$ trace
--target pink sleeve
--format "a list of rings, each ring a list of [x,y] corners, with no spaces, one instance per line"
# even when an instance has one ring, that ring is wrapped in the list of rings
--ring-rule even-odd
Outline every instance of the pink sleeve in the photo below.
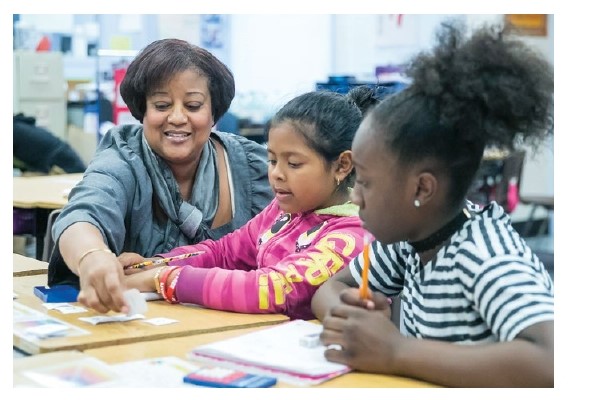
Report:
[[[162,257],[169,257],[199,251],[204,251],[204,253],[196,256],[181,260],[169,262],[169,265],[188,265],[198,268],[211,268],[216,266],[226,269],[237,269],[248,270],[256,268],[257,248],[258,237],[263,230],[270,226],[274,218],[273,216],[280,212],[275,202],[273,202],[243,226],[216,241],[212,240],[206,240],[194,245],[181,246],[174,249],[167,253],[158,254]]]
[[[363,238],[365,234],[358,217],[342,217],[329,220],[328,225],[320,232],[311,245],[299,253],[289,254],[275,265],[265,266],[251,271],[221,269],[223,268],[202,269],[183,267],[176,288],[177,301],[197,304],[216,309],[248,313],[284,313],[292,318],[311,319],[315,318],[310,307],[311,298],[319,286],[334,274],[344,268],[348,262],[362,251]]]

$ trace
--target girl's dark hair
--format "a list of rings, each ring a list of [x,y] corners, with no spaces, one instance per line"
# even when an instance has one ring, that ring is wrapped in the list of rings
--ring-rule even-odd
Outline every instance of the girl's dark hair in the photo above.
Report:
[[[191,69],[206,77],[211,98],[213,120],[217,122],[228,109],[235,94],[235,84],[233,76],[227,66],[206,50],[179,39],[161,39],[153,42],[144,48],[135,58],[129,66],[124,79],[120,86],[120,92],[123,99],[133,116],[141,123],[146,110],[146,98],[148,94],[178,73]]]
[[[448,199],[451,205],[456,205],[463,200],[482,159],[484,148],[489,145],[511,150],[517,141],[537,145],[553,132],[553,71],[549,63],[521,42],[510,37],[508,28],[485,26],[475,31],[470,38],[466,37],[464,26],[454,20],[443,24],[437,36],[437,44],[430,53],[419,54],[410,65],[407,73],[412,79],[411,85],[402,92],[390,96],[372,111],[372,121],[375,131],[380,132],[404,165],[409,165],[427,158],[437,160],[440,169],[448,173],[452,183]]]
[[[354,136],[364,115],[371,107],[379,102],[375,90],[365,86],[358,86],[345,95],[329,91],[316,91],[303,94],[286,103],[271,119],[267,124],[265,131],[265,136],[267,140],[271,128],[283,123],[289,123],[303,136],[308,146],[322,156],[329,163],[335,161],[343,151],[350,150]],[[339,186],[352,187],[354,179],[354,169]]]

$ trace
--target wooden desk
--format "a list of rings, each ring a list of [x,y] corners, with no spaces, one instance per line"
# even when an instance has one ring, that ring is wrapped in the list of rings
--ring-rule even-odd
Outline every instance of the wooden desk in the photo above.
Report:
[[[13,277],[21,276],[36,275],[44,275],[48,273],[48,263],[37,260],[13,253]]]
[[[67,202],[67,197],[64,192],[71,189],[83,178],[83,173],[77,173],[75,174],[51,175],[24,177],[13,177],[13,207],[24,208],[33,208],[56,209],[64,207]]]
[[[13,292],[21,296],[32,296],[36,298],[33,294],[33,286],[39,286],[46,285],[48,278],[47,274],[38,274],[34,275],[13,276]]]
[[[85,350],[84,354],[93,356],[109,364],[131,361],[147,358],[170,356],[175,356],[187,360],[187,353],[196,346],[241,335],[261,328],[239,329],[223,332],[211,333],[144,342],[105,347],[94,349]],[[350,388],[354,387],[371,388],[378,387],[382,388],[425,387],[439,387],[432,384],[414,379],[387,375],[352,372],[312,387],[321,388]],[[293,387],[286,383],[279,382],[275,387]]]
[[[83,177],[83,173],[78,173],[74,174],[52,175],[22,177],[13,177],[13,208],[30,209],[34,214],[35,223],[33,233],[36,239],[36,258],[41,260],[43,252],[44,238],[49,214],[52,210],[59,209],[65,206],[68,201],[68,191],[74,187]]]
[[[145,314],[146,318],[166,317],[180,321],[169,325],[156,326],[137,320],[120,323],[109,323],[92,325],[77,318],[101,315],[94,311],[72,314],[63,314],[55,310],[48,310],[42,306],[42,301],[33,295],[33,286],[47,284],[47,275],[33,275],[13,278],[13,290],[19,297],[14,301],[87,331],[92,334],[87,335],[53,338],[41,340],[28,340],[13,333],[13,346],[29,354],[34,354],[65,350],[81,350],[114,345],[177,337],[242,328],[270,325],[288,321],[289,317],[278,314],[244,314],[205,309],[197,306],[172,305],[164,301],[154,301],[148,302],[148,310]]]

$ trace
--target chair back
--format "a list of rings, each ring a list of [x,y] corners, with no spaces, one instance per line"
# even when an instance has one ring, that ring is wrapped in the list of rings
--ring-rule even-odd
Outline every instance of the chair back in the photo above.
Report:
[[[50,212],[47,223],[46,230],[44,238],[44,243],[42,255],[42,261],[49,262],[50,256],[55,246],[54,241],[52,237],[52,229],[53,225],[60,213],[62,209],[57,209]]]
[[[509,195],[511,180],[516,183],[516,193],[520,193],[520,187],[523,168],[526,152],[523,150],[515,150],[508,155],[504,160],[502,170],[501,179],[496,188],[496,202],[500,205],[509,213],[513,211],[516,204],[511,204],[509,200]]]

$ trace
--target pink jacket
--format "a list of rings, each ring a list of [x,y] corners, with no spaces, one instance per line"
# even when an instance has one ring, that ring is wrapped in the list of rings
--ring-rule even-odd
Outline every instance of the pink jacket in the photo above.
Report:
[[[287,214],[280,211],[277,203],[274,199],[265,209],[242,227],[216,241],[207,240],[195,245],[182,246],[160,256],[167,257],[202,250],[206,253],[194,257],[169,263],[171,265],[185,265],[180,274],[175,290],[177,301],[198,304],[209,308],[247,313],[283,313],[294,319],[315,319],[310,307],[312,295],[322,283],[346,266],[348,262],[362,251],[364,237],[367,233],[362,227],[357,206],[346,204],[306,213]]]

